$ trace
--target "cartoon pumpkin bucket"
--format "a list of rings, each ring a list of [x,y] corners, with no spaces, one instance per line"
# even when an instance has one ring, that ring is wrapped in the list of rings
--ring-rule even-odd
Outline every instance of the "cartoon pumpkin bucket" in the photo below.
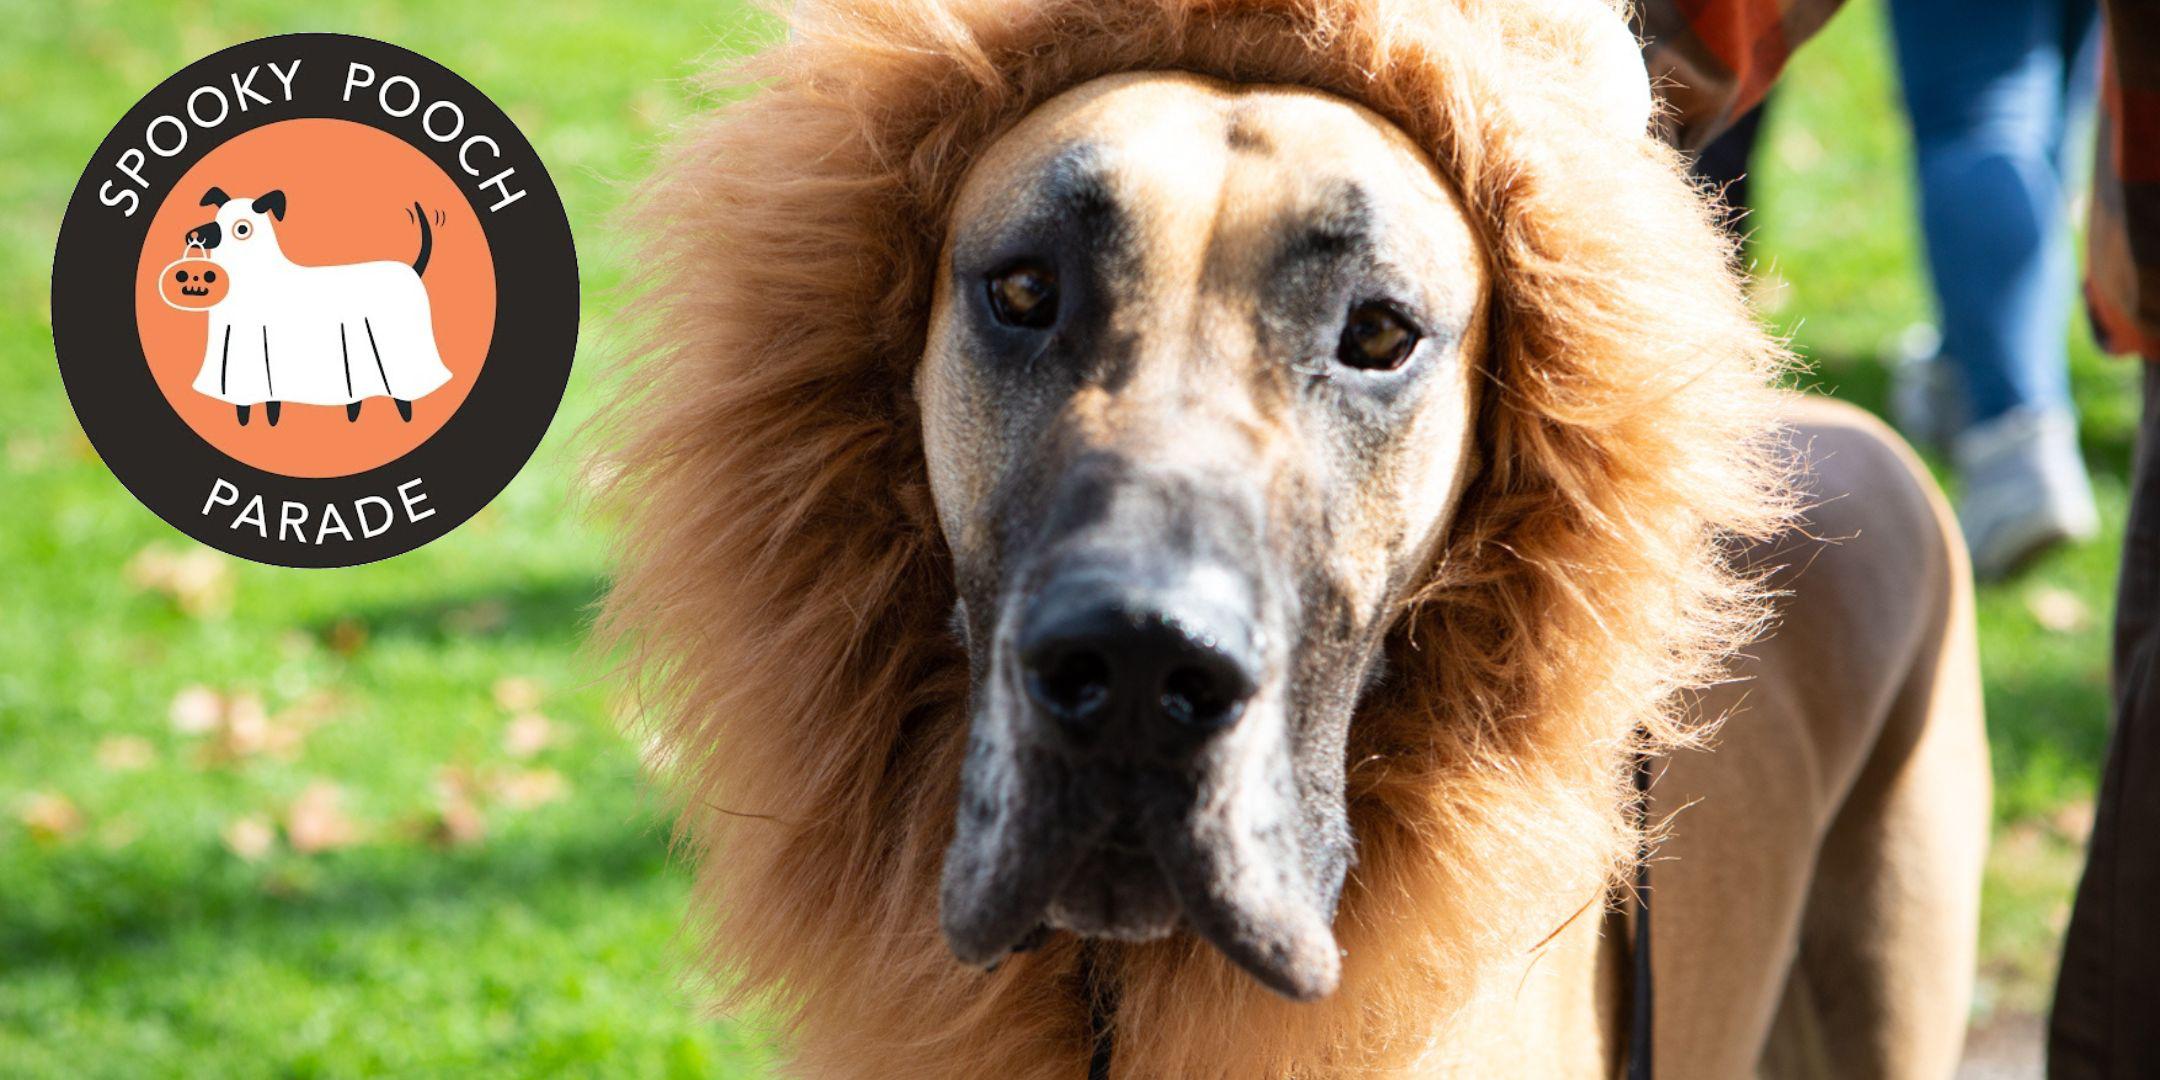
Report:
[[[183,310],[202,310],[210,308],[226,298],[230,285],[229,276],[223,267],[209,258],[205,248],[191,244],[184,251],[183,257],[167,265],[159,274],[159,295],[169,306]]]

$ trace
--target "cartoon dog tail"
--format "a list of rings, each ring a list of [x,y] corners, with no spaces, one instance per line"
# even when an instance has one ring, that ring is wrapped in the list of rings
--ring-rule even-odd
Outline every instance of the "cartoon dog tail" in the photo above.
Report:
[[[413,205],[414,214],[418,221],[420,232],[420,241],[418,253],[412,264],[416,275],[423,274],[431,256],[432,246],[432,233],[427,213],[417,201]]]

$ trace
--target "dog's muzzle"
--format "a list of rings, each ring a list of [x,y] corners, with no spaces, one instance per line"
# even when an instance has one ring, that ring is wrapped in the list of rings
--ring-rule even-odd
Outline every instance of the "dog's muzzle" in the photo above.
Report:
[[[1340,964],[1330,925],[1339,878],[1314,869],[1340,857],[1306,851],[1311,835],[1294,770],[1285,604],[1266,595],[1264,559],[1235,543],[1249,528],[1210,528],[1206,506],[1175,508],[1175,495],[1137,499],[1127,490],[1083,503],[1146,511],[1108,514],[1067,531],[1004,598],[975,711],[956,831],[944,868],[940,916],[949,944],[963,961],[989,966],[1047,929],[1126,941],[1150,940],[1188,927],[1277,991],[1304,1000],[1332,991]]]

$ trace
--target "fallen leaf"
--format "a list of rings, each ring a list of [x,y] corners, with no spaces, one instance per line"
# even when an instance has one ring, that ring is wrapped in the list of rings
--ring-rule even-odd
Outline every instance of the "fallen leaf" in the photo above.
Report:
[[[138,588],[166,596],[185,614],[196,618],[230,609],[233,589],[231,567],[227,558],[204,546],[176,551],[160,544],[141,549],[124,568],[127,579]]]
[[[505,729],[503,743],[505,753],[514,758],[521,759],[531,758],[551,745],[555,739],[555,730],[550,721],[541,714],[528,712],[513,718]]]
[[[500,600],[488,599],[450,610],[444,615],[442,621],[445,628],[456,634],[468,636],[485,636],[499,631],[508,625],[510,613],[507,605]]]
[[[185,688],[175,696],[168,710],[172,727],[181,734],[198,735],[209,732],[217,726],[225,708],[223,696],[209,687],[197,685]]]
[[[337,707],[334,698],[324,692],[308,695],[277,716],[270,716],[260,696],[249,692],[226,694],[204,687],[191,687],[176,698],[172,710],[174,728],[188,734],[210,736],[196,751],[196,762],[204,766],[229,765],[264,754],[288,761],[297,758],[307,734]]]
[[[2052,633],[2069,634],[2081,632],[2091,626],[2092,618],[2089,606],[2074,593],[2058,587],[2042,586],[2028,591],[2025,596],[2026,607],[2038,625]]]
[[[2080,800],[2067,803],[2056,809],[2049,817],[2049,821],[2055,832],[2065,840],[2081,847],[2089,841],[2093,829],[2095,814],[2093,803],[2089,800]]]
[[[238,857],[249,862],[259,861],[270,853],[275,843],[275,829],[267,819],[260,816],[247,816],[234,819],[221,830],[221,837],[228,850]]]
[[[333,718],[344,704],[337,694],[328,690],[315,690],[301,696],[277,714],[276,721],[292,728],[310,730]]]
[[[28,472],[42,465],[50,454],[44,439],[31,435],[18,435],[9,439],[6,446],[6,455],[11,468],[18,472]]]
[[[84,825],[84,817],[74,804],[64,795],[47,792],[35,792],[25,799],[18,813],[19,819],[37,842],[47,844],[57,843],[71,838],[81,831]]]
[[[525,810],[559,800],[568,793],[567,780],[557,771],[550,769],[516,771],[495,778],[492,791],[505,805],[517,810]]]
[[[348,657],[355,655],[365,647],[369,638],[369,630],[365,623],[355,619],[345,618],[332,623],[324,633],[325,644],[333,652],[341,656]]]
[[[471,846],[484,840],[486,833],[486,818],[478,802],[476,787],[470,774],[465,769],[446,767],[438,771],[435,784],[437,799],[434,816],[427,824],[426,832],[428,839],[440,846],[449,847]]]
[[[112,736],[101,740],[96,751],[96,760],[100,766],[110,771],[121,772],[136,771],[147,767],[155,761],[155,748],[149,740],[138,736]]]
[[[359,828],[343,811],[343,790],[328,782],[319,781],[308,786],[286,811],[285,828],[287,839],[296,852],[308,854],[349,846],[359,841]]]
[[[123,816],[104,822],[96,831],[97,842],[106,850],[117,850],[127,847],[140,837],[142,830],[140,823],[131,817]]]
[[[508,676],[498,680],[493,687],[493,694],[498,704],[506,710],[515,713],[528,712],[538,707],[543,697],[543,692],[538,680],[523,676]]]

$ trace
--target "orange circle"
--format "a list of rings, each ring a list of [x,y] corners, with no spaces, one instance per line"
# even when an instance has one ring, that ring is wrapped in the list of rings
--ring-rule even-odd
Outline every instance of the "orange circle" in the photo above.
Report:
[[[165,399],[196,433],[228,456],[266,471],[293,477],[332,477],[364,472],[395,460],[428,440],[462,404],[486,359],[495,317],[496,289],[491,255],[480,223],[453,179],[417,149],[388,133],[350,121],[312,118],[277,122],[242,134],[207,153],[175,186],[153,216],[139,263],[135,310],[145,358]],[[409,422],[387,397],[364,400],[357,419],[349,422],[345,406],[286,402],[274,428],[263,405],[254,406],[249,423],[240,424],[234,405],[193,388],[209,343],[211,319],[207,311],[175,309],[159,296],[173,261],[195,255],[217,261],[220,250],[187,249],[189,231],[214,219],[217,210],[199,203],[212,186],[244,201],[274,190],[286,195],[286,214],[272,224],[285,257],[301,268],[379,261],[411,264],[418,252],[420,227],[411,210],[417,201],[430,217],[433,247],[422,275],[437,349],[450,380],[414,402]]]

